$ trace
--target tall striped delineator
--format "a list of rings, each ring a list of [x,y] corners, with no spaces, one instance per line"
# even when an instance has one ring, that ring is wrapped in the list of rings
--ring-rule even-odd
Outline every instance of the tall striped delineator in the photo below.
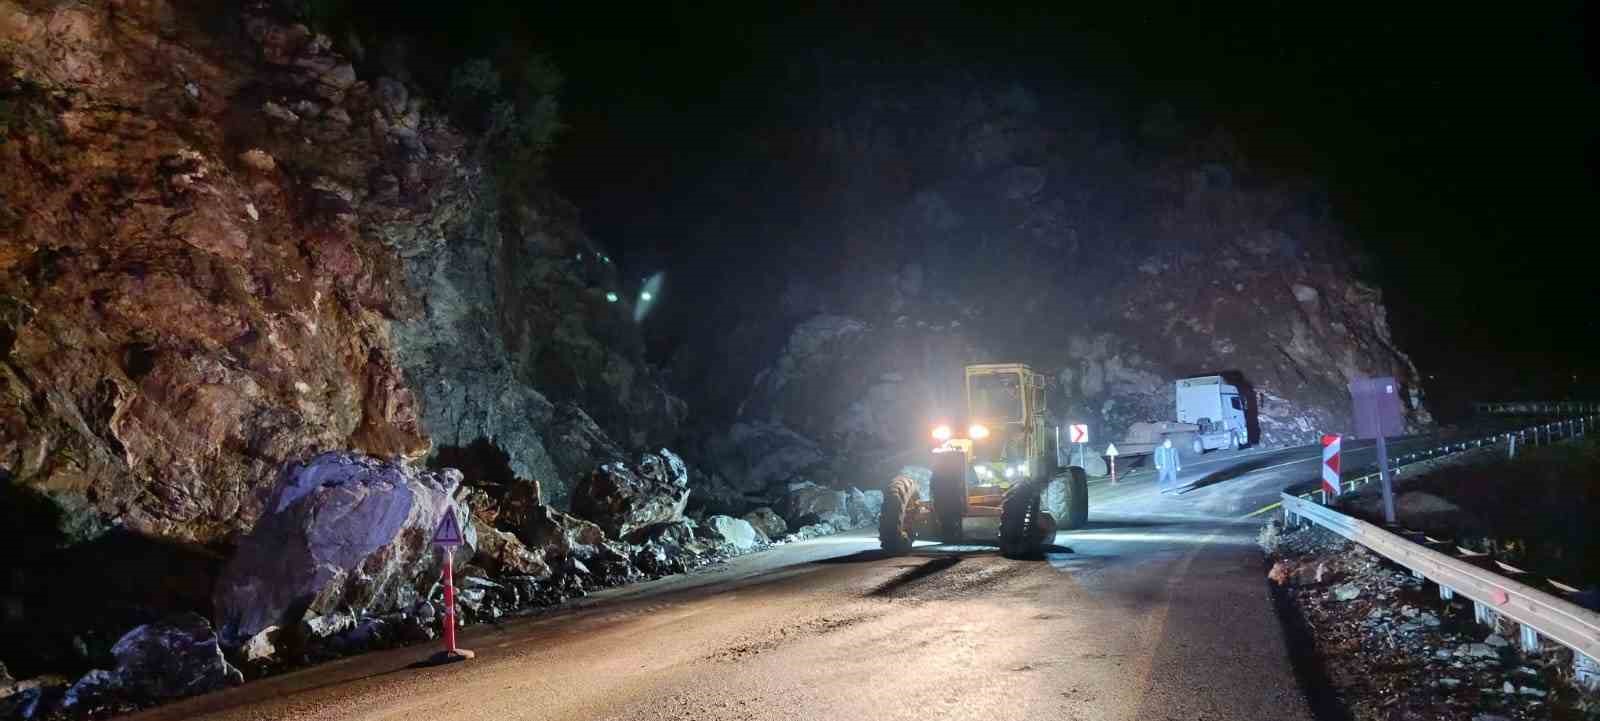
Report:
[[[1339,495],[1341,487],[1341,436],[1333,434],[1322,435],[1322,490],[1330,504]]]

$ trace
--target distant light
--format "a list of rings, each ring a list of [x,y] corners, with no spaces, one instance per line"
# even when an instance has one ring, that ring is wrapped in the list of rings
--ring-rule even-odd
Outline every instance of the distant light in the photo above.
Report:
[[[1016,477],[1016,469],[1013,467],[1007,467],[1005,470],[1005,475],[1008,479]]]
[[[932,430],[932,436],[937,440],[943,441],[949,439],[952,435],[952,429],[947,425],[939,425]]]
[[[605,296],[607,301],[611,303],[615,303],[619,301],[619,297],[617,293],[613,292],[607,292]]]
[[[651,276],[643,283],[638,295],[638,302],[634,304],[634,322],[642,322],[646,316],[655,306],[654,301],[662,296],[662,289],[664,282],[664,273],[658,272]]]
[[[975,439],[981,439],[986,438],[990,435],[990,431],[986,426],[979,424],[973,424],[968,428],[969,437]]]
[[[609,264],[612,260],[606,255],[602,254],[600,257],[603,262]]]

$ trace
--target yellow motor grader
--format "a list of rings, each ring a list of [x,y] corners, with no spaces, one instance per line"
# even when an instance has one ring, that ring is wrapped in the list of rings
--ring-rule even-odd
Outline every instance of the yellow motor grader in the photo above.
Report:
[[[1080,529],[1087,521],[1087,476],[1079,466],[1059,470],[1055,429],[1046,419],[1046,379],[1023,363],[966,365],[965,369],[966,417],[940,420],[930,431],[938,446],[932,449],[930,478],[926,486],[907,474],[896,477],[886,489],[879,530],[882,547],[889,552],[906,552],[918,537],[936,534],[944,544],[995,539],[1004,555],[1011,557],[1037,556],[1053,538],[1057,529]]]

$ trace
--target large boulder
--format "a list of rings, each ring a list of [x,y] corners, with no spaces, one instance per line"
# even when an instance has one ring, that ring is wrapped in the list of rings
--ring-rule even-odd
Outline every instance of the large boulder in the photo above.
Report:
[[[115,670],[91,670],[68,690],[62,704],[68,708],[88,708],[113,700],[145,702],[179,698],[203,693],[244,682],[241,672],[229,664],[222,652],[218,637],[207,620],[195,613],[184,613],[165,618],[157,622],[140,626],[128,632],[113,647],[112,654],[116,661]]]
[[[572,403],[561,403],[556,406],[550,427],[545,431],[546,442],[555,465],[562,478],[568,480],[585,478],[602,465],[626,461],[627,455],[583,409]]]
[[[862,527],[874,524],[878,521],[884,501],[883,491],[879,490],[863,491],[852,487],[847,494],[848,511],[853,527]]]
[[[719,515],[710,517],[704,523],[705,535],[712,540],[737,553],[749,552],[771,541],[747,521],[742,519]]]
[[[1095,454],[1091,452],[1085,452],[1081,457],[1074,451],[1067,460],[1069,466],[1075,465],[1082,467],[1088,477],[1104,477],[1110,474],[1106,457]]]
[[[809,482],[791,483],[788,496],[787,495],[785,518],[792,520],[795,525],[800,526],[824,523],[839,529],[853,528],[849,504],[849,494],[845,491],[830,489]]]
[[[592,555],[595,549],[605,543],[607,539],[603,530],[596,524],[561,512],[547,505],[540,506],[526,517],[515,533],[530,550],[540,553],[552,563],[564,563],[568,558],[575,557],[581,558]]]
[[[472,563],[495,575],[514,575],[544,578],[550,576],[550,570],[544,560],[542,552],[531,551],[515,534],[499,530],[474,518],[475,531],[478,541],[477,551]]]
[[[825,471],[827,458],[817,443],[778,422],[737,422],[726,433],[711,440],[708,447],[714,470],[733,486],[747,493],[760,491]]]
[[[598,524],[611,538],[623,538],[650,526],[681,520],[690,493],[687,468],[679,457],[665,448],[658,452],[643,454],[635,470],[620,462],[608,463],[599,467],[574,489],[572,507],[574,514]]]
[[[744,519],[770,539],[782,538],[788,531],[788,525],[784,518],[769,507],[761,507],[745,514]]]
[[[287,466],[255,529],[241,541],[236,555],[223,570],[214,597],[220,633],[230,643],[238,643],[273,625],[296,629],[302,621],[347,609],[358,614],[381,614],[413,605],[436,579],[441,560],[430,541],[445,512],[456,512],[450,498],[462,479],[453,469],[432,473],[399,463],[346,452],[331,452]],[[456,552],[461,563],[473,557],[476,537],[471,523],[459,519],[467,544]]]

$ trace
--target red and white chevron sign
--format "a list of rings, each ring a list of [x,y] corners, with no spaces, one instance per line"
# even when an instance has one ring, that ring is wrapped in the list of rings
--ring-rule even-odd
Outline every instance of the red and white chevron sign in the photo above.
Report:
[[[1322,489],[1330,499],[1339,495],[1341,472],[1341,436],[1329,434],[1322,437],[1321,441],[1323,448],[1322,461]]]

